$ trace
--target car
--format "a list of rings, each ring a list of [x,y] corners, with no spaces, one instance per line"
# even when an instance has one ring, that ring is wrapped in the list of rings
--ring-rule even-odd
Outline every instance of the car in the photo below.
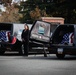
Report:
[[[43,50],[45,58],[46,56],[47,58],[47,53],[46,52],[50,46],[51,40],[50,42],[52,35],[52,34],[54,31],[54,30],[57,26],[57,24],[54,24],[47,22],[39,20],[36,20],[31,28],[30,33],[30,47],[35,47],[38,48],[39,47],[40,49],[40,46]],[[32,48],[30,48],[30,49],[31,49]],[[37,49],[36,48],[36,50],[37,50]],[[39,50],[38,49],[38,51],[39,51]]]
[[[49,52],[52,54],[56,54],[57,57],[61,59],[65,57],[65,55],[76,55],[76,25],[74,24],[64,24],[62,25],[58,25],[53,34],[51,38],[51,42]]]
[[[56,54],[57,58],[61,59],[65,57],[65,55],[76,55],[76,24],[56,24],[56,27],[51,27],[53,26],[52,23],[50,23],[42,21],[36,21],[32,27],[31,29],[30,36],[30,40],[31,40],[33,44],[32,45],[42,46],[43,47],[47,47],[50,54]],[[46,51],[44,49],[45,54],[47,55]]]
[[[4,54],[6,50],[7,51],[18,51],[20,55],[21,53],[22,55],[22,41],[21,43],[22,39],[21,41],[21,35],[22,31],[24,28],[24,24],[20,23],[0,23],[0,54]],[[28,24],[29,28],[31,28],[32,24]]]

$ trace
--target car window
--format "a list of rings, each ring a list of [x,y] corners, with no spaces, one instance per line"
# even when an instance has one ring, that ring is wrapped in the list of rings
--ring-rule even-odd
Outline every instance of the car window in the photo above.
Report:
[[[32,31],[31,29],[31,34],[30,38],[33,39],[45,42],[48,42],[50,39],[50,23],[45,22],[41,21],[36,21],[36,22],[33,26]]]
[[[50,25],[49,24],[45,22],[37,21],[33,28],[32,32],[31,33],[45,35],[43,36],[48,36],[49,38],[50,34]]]

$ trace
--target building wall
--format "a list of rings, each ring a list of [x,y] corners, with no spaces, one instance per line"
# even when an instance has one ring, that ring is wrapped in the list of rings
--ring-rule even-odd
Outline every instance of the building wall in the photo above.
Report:
[[[42,21],[50,22],[55,23],[64,24],[64,18],[58,17],[42,17]]]

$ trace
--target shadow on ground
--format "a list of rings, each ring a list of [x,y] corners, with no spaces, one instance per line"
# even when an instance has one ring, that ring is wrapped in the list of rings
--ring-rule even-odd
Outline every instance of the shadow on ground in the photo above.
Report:
[[[1,55],[0,56],[7,56],[5,57],[10,56],[8,57],[13,56],[11,57],[15,56],[14,60],[15,59],[26,59],[30,60],[28,59],[32,60],[36,59],[35,60],[37,59],[46,60],[63,60],[61,61],[67,60],[65,61],[70,60],[76,60],[76,55],[66,55],[64,59],[58,59],[55,54],[47,54],[47,57],[44,57],[44,54],[39,54],[29,53],[28,57],[23,55],[21,55],[17,52],[6,52],[5,54]]]

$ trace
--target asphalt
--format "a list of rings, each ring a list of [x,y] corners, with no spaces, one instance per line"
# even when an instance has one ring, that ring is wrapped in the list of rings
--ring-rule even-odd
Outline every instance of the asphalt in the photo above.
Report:
[[[20,56],[16,54],[10,53],[12,54],[8,53],[10,54],[1,55],[0,58],[0,75],[76,75],[76,56],[66,56],[65,59],[60,59],[62,60],[58,59],[57,58],[55,55],[48,54],[48,57],[44,57],[44,55],[43,54],[39,55],[29,55],[28,57],[24,56]]]

